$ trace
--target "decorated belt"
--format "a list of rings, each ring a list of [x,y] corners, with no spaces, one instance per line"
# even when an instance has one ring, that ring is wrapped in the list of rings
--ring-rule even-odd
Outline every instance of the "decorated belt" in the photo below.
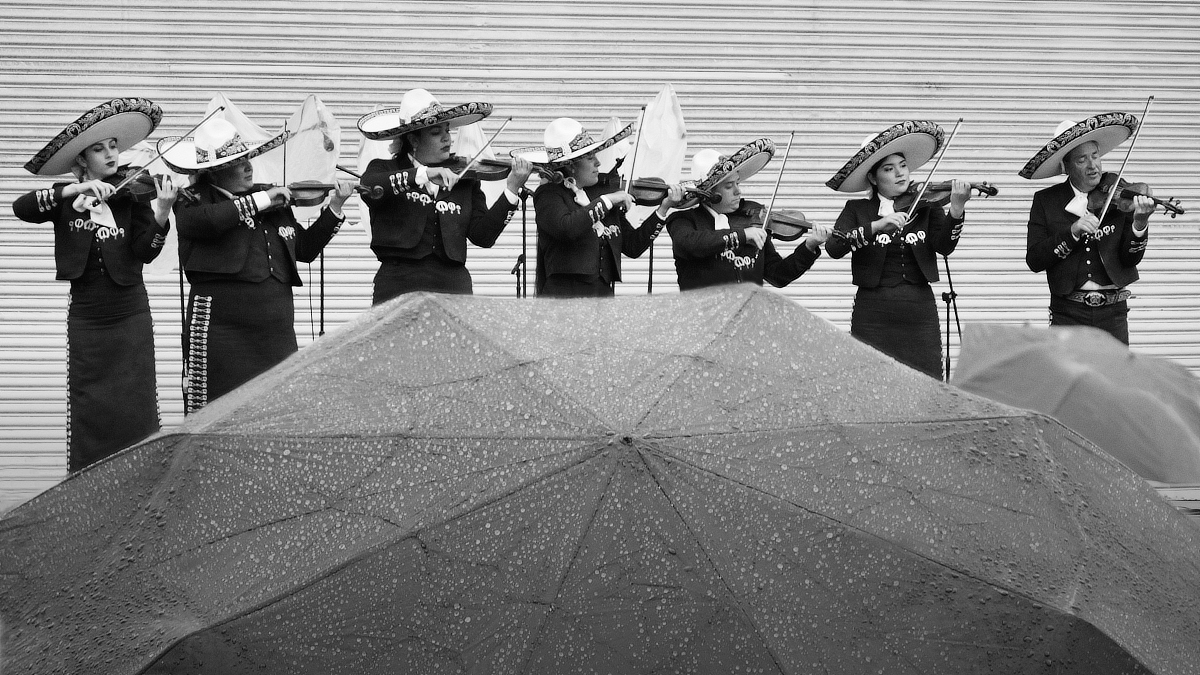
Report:
[[[1090,307],[1097,307],[1115,304],[1126,300],[1132,295],[1131,291],[1124,289],[1114,290],[1099,290],[1076,291],[1063,296],[1065,299],[1076,302],[1081,303]]]

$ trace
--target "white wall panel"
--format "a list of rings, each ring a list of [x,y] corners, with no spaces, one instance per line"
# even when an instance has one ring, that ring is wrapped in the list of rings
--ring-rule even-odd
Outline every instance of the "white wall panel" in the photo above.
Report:
[[[630,122],[666,81],[678,92],[693,148],[733,149],[761,135],[783,143],[793,128],[798,135],[776,205],[802,209],[812,219],[832,223],[845,199],[822,185],[866,136],[904,119],[932,119],[949,129],[960,116],[964,123],[938,174],[991,181],[1002,189],[998,198],[970,202],[964,239],[950,261],[961,321],[1046,322],[1045,279],[1023,265],[1025,225],[1032,193],[1053,181],[1026,182],[1015,174],[1061,120],[1117,109],[1139,114],[1147,95],[1157,97],[1127,170],[1129,178],[1151,182],[1157,194],[1179,196],[1190,213],[1174,222],[1158,214],[1131,312],[1133,348],[1177,360],[1200,373],[1200,305],[1194,288],[1200,253],[1200,193],[1193,161],[1200,156],[1200,5],[1194,2],[1115,2],[917,1],[585,2],[534,0],[464,3],[325,0],[268,0],[254,3],[42,0],[0,4],[0,202],[47,183],[23,172],[22,164],[69,120],[108,97],[135,95],[155,99],[167,113],[156,136],[181,133],[199,118],[209,98],[222,91],[263,127],[277,127],[309,93],[318,94],[340,121],[344,165],[354,165],[358,116],[418,85],[428,88],[447,104],[483,99],[514,120],[496,142],[498,149],[537,144],[547,120],[567,114],[597,132],[611,114]],[[0,505],[27,497],[61,477],[65,466],[65,283],[54,281],[50,229],[18,222],[6,205],[0,218]],[[326,329],[341,325],[368,306],[374,264],[365,230],[349,225],[326,250]],[[180,421],[179,286],[168,276],[151,280],[163,419],[168,427]],[[846,329],[853,294],[848,261],[823,258],[784,294]],[[468,253],[478,294],[513,295],[511,268],[521,249],[519,213],[494,249]],[[302,345],[311,342],[317,273],[315,264],[297,293],[297,329]],[[654,292],[675,292],[668,237],[656,244]],[[621,294],[645,293],[646,261],[629,261]],[[746,187],[750,197],[767,198],[777,161]],[[1118,165],[1124,147],[1106,159],[1109,170]],[[529,253],[534,242],[530,210]]]

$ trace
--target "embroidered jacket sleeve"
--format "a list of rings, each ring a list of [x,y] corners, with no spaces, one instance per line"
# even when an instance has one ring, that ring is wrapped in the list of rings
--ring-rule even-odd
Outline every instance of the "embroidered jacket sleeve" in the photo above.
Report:
[[[742,229],[710,229],[701,227],[697,219],[699,207],[678,211],[668,216],[666,226],[672,240],[675,257],[702,259],[717,255],[727,250],[734,250],[748,242]]]
[[[131,201],[129,205],[130,211],[130,248],[135,258],[144,263],[150,263],[162,252],[169,226],[169,220],[161,226],[156,220],[152,206]]]
[[[1133,225],[1134,221],[1132,214],[1126,214],[1122,227],[1121,238],[1118,251],[1121,264],[1126,267],[1135,267],[1141,262],[1148,243],[1149,227],[1144,228],[1140,235],[1136,232]]]
[[[253,229],[255,225],[254,217],[259,213],[259,207],[254,198],[258,191],[228,200],[214,201],[201,198],[199,203],[191,205],[176,202],[175,213],[179,236],[194,240],[214,240],[239,227]]]
[[[955,249],[958,243],[965,220],[965,212],[963,218],[955,218],[951,216],[940,206],[930,206],[925,209],[928,219],[928,238],[932,249],[942,255],[950,255]]]
[[[1042,272],[1068,256],[1080,242],[1071,235],[1069,223],[1062,221],[1058,227],[1054,226],[1054,218],[1048,211],[1048,201],[1043,192],[1035,195],[1032,203],[1027,230],[1027,242],[1026,263],[1032,272]],[[1050,208],[1061,211],[1061,205]]]
[[[284,209],[286,216],[296,230],[296,257],[299,261],[308,263],[316,259],[324,248],[339,230],[345,218],[336,216],[329,207],[324,207],[317,219],[307,228],[299,226],[290,208]]]
[[[834,226],[834,233],[826,242],[826,252],[833,258],[838,259],[855,250],[873,243],[874,235],[871,230],[872,219],[867,219],[864,209],[858,206],[863,200],[851,200],[846,203]]]
[[[68,183],[60,183],[48,188],[38,189],[25,194],[18,198],[13,205],[14,215],[25,222],[36,223],[50,222],[59,213],[63,199],[62,192]]]
[[[639,258],[650,247],[665,225],[665,220],[658,216],[657,211],[653,211],[642,223],[640,227],[634,228],[629,222],[624,212],[620,215],[621,221],[622,237],[621,241],[622,253],[626,256],[633,258]]]
[[[586,207],[575,203],[571,191],[557,186],[550,186],[545,189],[540,189],[534,193],[534,203],[539,231],[552,238],[567,241],[582,239],[593,234],[593,225],[602,221],[609,214],[609,209],[601,198],[593,199]]]
[[[821,255],[820,249],[810,250],[806,244],[802,243],[796,248],[794,252],[785,258],[780,256],[769,238],[762,253],[765,257],[763,279],[775,287],[784,287],[797,279],[807,271]]]
[[[478,181],[470,181],[471,212],[467,235],[469,241],[482,248],[489,248],[493,246],[498,238],[510,221],[516,207],[506,194],[500,194],[490,208],[487,206],[486,197]]]

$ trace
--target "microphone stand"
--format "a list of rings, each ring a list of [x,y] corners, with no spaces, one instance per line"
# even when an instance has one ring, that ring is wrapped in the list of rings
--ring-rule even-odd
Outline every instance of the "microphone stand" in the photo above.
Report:
[[[517,258],[516,263],[509,273],[515,276],[516,292],[516,298],[527,297],[527,200],[531,193],[523,185],[518,192],[518,196],[521,201],[522,220],[521,251]]]
[[[945,358],[944,375],[943,381],[949,382],[951,373],[950,342],[950,311],[953,310],[956,329],[960,344],[962,339],[961,327],[956,300],[957,295],[953,288],[948,256],[944,255],[942,257],[945,264],[946,278],[949,290],[940,295],[947,307],[946,320]]]

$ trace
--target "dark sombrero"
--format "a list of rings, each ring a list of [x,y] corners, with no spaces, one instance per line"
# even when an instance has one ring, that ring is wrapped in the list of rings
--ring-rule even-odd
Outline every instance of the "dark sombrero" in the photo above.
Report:
[[[879,161],[892,154],[902,154],[910,170],[915,169],[929,161],[943,144],[944,132],[940,126],[930,121],[912,120],[897,124],[866,140],[855,154],[833,177],[825,182],[828,187],[841,192],[856,192],[871,189],[867,176],[873,166]]]
[[[1136,130],[1139,123],[1137,118],[1131,114],[1120,112],[1111,112],[1087,118],[1079,123],[1068,121],[1061,122],[1055,132],[1055,137],[1038,151],[1019,172],[1020,176],[1027,179],[1037,179],[1048,178],[1063,173],[1062,163],[1068,153],[1075,148],[1087,142],[1096,142],[1100,156],[1104,155],[1128,139]]]
[[[116,138],[119,151],[123,151],[148,137],[158,125],[163,114],[159,106],[144,98],[117,98],[95,107],[70,124],[24,165],[25,169],[37,175],[57,175],[69,172],[75,160],[83,150],[95,143],[110,138]]]
[[[167,137],[158,141],[158,149],[162,154],[162,159],[173,171],[183,174],[195,174],[216,170],[242,160],[248,160],[281,146],[290,135],[286,130],[265,141],[253,143],[243,141],[233,124],[223,118],[215,117],[201,124],[191,137]]]
[[[522,157],[535,164],[548,167],[561,166],[581,157],[604,150],[632,135],[634,127],[632,123],[622,128],[613,135],[596,140],[575,119],[563,117],[551,121],[544,132],[544,145],[539,147],[530,147],[515,149],[509,152],[512,157]]]
[[[775,151],[775,144],[768,138],[760,138],[749,143],[729,156],[723,156],[712,150],[702,150],[693,155],[692,162],[691,178],[698,190],[705,192],[710,191],[732,174],[736,173],[738,181],[744,181],[759,172],[772,158]]]
[[[490,103],[473,102],[451,107],[442,106],[433,95],[424,89],[412,89],[405,93],[399,106],[376,110],[361,117],[358,121],[358,128],[367,139],[374,140],[392,139],[423,128],[447,123],[453,128],[478,122],[491,114],[493,109]]]

